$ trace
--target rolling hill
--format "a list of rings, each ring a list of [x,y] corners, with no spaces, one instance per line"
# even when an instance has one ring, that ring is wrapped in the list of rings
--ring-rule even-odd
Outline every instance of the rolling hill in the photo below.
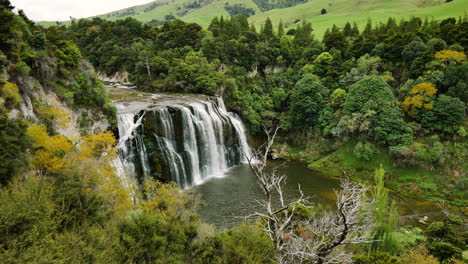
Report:
[[[104,19],[114,20],[132,17],[145,23],[160,24],[167,20],[175,17],[190,22],[194,22],[207,27],[214,16],[229,16],[229,7],[236,7],[238,12],[247,11],[255,14],[249,17],[249,21],[258,27],[263,24],[266,18],[270,17],[275,25],[282,19],[286,28],[295,27],[295,23],[304,20],[312,22],[316,37],[321,38],[325,30],[335,24],[341,27],[348,22],[356,22],[361,28],[367,23],[368,19],[372,19],[373,23],[385,22],[390,16],[398,19],[414,16],[432,18],[439,20],[450,17],[468,16],[468,0],[455,0],[448,3],[444,0],[308,0],[188,0],[158,0],[147,4],[127,8],[98,16]],[[321,9],[326,9],[326,14],[321,14]],[[45,26],[55,22],[44,22]]]

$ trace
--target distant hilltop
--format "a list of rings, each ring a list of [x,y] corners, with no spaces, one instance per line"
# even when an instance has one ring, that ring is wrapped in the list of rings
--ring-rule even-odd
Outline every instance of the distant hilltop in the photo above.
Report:
[[[141,5],[135,6],[97,16],[102,19],[113,20],[124,19],[130,17],[154,26],[161,25],[166,21],[178,18],[188,22],[195,22],[206,28],[213,18],[221,16],[227,17],[242,14],[249,18],[250,22],[260,27],[269,16],[273,23],[277,25],[281,19],[287,29],[293,27],[298,23],[304,20],[311,22],[316,36],[320,38],[323,34],[326,28],[330,28],[334,24],[342,28],[347,22],[355,22],[362,28],[370,18],[374,23],[385,22],[389,17],[402,18],[407,18],[412,16],[425,17],[432,19],[444,19],[450,17],[467,16],[468,1],[459,0],[328,0],[213,0],[160,0]],[[48,21],[40,23],[46,26],[56,24],[57,22]]]

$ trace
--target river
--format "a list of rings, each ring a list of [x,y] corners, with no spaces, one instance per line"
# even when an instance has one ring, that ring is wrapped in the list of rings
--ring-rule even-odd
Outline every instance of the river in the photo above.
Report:
[[[210,179],[199,185],[194,186],[192,189],[198,194],[202,200],[202,204],[199,208],[199,214],[202,220],[219,228],[229,228],[244,221],[247,216],[251,215],[255,212],[262,212],[262,208],[257,201],[262,198],[262,193],[257,187],[255,177],[250,169],[247,165],[242,165],[231,168],[227,171],[223,177]],[[310,201],[314,203],[321,203],[332,208],[336,199],[334,191],[339,189],[340,182],[339,179],[334,179],[317,174],[307,168],[305,164],[297,162],[291,162],[283,163],[275,161],[270,163],[270,166],[276,166],[281,165],[280,171],[287,176],[287,180],[284,189],[287,198],[292,199],[298,196],[298,184],[300,184],[301,188],[306,196],[310,197]],[[441,214],[441,209],[433,202],[403,197],[393,193],[391,195],[392,200],[396,201],[398,208],[400,225],[412,223],[417,223],[422,217],[427,216],[431,219],[439,218]]]
[[[215,99],[200,95],[162,94],[143,93],[127,87],[109,88],[114,102],[118,109],[119,137],[119,151],[123,166],[120,170],[130,172],[129,178],[138,178],[151,177],[176,181],[181,187],[193,190],[200,195],[203,202],[199,209],[199,213],[203,221],[219,228],[231,227],[244,221],[246,217],[262,210],[257,201],[263,197],[256,185],[255,177],[247,165],[234,165],[242,163],[241,153],[250,153],[250,149],[246,141],[246,133],[243,128],[242,121],[235,115],[227,112],[221,99]],[[291,200],[298,197],[298,184],[311,202],[318,203],[333,208],[335,197],[334,191],[339,189],[339,180],[323,176],[310,170],[303,163],[289,162],[283,164],[280,171],[288,177],[284,189],[286,198]],[[420,218],[427,216],[432,220],[441,216],[441,209],[436,203],[404,197],[391,193],[399,208],[400,224],[417,223]],[[270,166],[279,166],[280,162],[270,161]],[[167,167],[164,171],[164,163]]]

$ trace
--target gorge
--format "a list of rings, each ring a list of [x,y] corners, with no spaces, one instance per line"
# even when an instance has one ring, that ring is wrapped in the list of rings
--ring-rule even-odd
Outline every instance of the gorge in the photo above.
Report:
[[[252,152],[247,142],[247,134],[241,119],[234,114],[227,111],[221,98],[217,98],[200,95],[170,94],[159,94],[145,93],[123,86],[109,88],[118,112],[119,141],[118,146],[121,165],[126,176],[141,183],[147,176],[167,181],[174,181],[183,189],[191,188],[200,195],[203,203],[198,212],[204,221],[219,227],[231,227],[242,222],[251,213],[261,209],[256,201],[261,198],[261,194],[257,188],[254,176],[246,163]],[[339,180],[311,171],[303,164],[295,162],[288,162],[281,165],[281,172],[288,176],[285,187],[285,194],[288,199],[293,199],[297,193],[298,183],[313,202],[332,206],[335,200],[334,191],[339,188]],[[432,202],[409,198],[392,193],[392,199],[398,204],[401,223],[416,223],[421,217],[440,218],[440,209]],[[280,165],[278,161],[270,161],[272,166]]]

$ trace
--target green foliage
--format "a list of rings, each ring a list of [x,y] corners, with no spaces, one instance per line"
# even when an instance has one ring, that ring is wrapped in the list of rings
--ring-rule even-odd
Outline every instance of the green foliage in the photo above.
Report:
[[[464,102],[465,104],[468,103],[468,63],[457,66],[449,66],[445,73],[445,77],[443,82],[443,86],[447,89],[447,95],[453,97],[457,98]]]
[[[436,99],[432,109],[421,114],[420,121],[421,125],[431,130],[441,131],[448,133],[455,133],[464,120],[465,112],[465,107],[464,103],[457,98],[452,97],[444,95],[439,95]]]
[[[14,9],[14,5],[13,7],[11,3],[9,0],[0,0],[0,6],[1,6],[11,11]]]
[[[57,43],[55,53],[56,56],[59,60],[59,64],[63,64],[65,67],[69,67],[74,68],[78,67],[80,61],[82,57],[81,53],[79,49],[75,43],[71,41],[62,40]]]
[[[232,263],[274,263],[274,250],[271,241],[267,235],[257,227],[246,223],[235,228],[219,233],[212,237],[207,238],[196,250],[196,255],[194,263],[227,263],[225,264]]]
[[[302,79],[298,81],[291,94],[291,108],[290,112],[292,121],[297,127],[307,128],[311,128],[317,125],[321,110],[322,110],[324,102],[324,98],[326,95],[326,88],[321,83],[319,79],[315,76],[307,73]]]
[[[284,8],[295,6],[302,3],[306,2],[306,0],[288,0],[290,1],[284,0],[253,0],[253,1],[261,10],[263,12],[273,9]]]
[[[385,184],[385,171],[381,163],[379,170],[377,168],[374,174],[374,184],[372,195],[374,202],[372,205],[372,215],[375,226],[374,229],[374,238],[375,242],[371,244],[371,249],[375,252],[381,251],[396,255],[398,248],[398,241],[396,241],[394,233],[398,224],[398,214],[396,205],[394,201],[390,203],[388,191],[384,186]]]
[[[6,115],[0,113],[0,145],[2,146],[0,149],[0,158],[2,162],[0,162],[0,185],[6,185],[11,179],[13,177],[24,171],[28,168],[29,161],[28,160],[27,152],[32,146],[30,137],[26,133],[26,124],[20,120],[9,119]]]
[[[375,109],[378,105],[389,105],[394,106],[396,101],[391,89],[381,78],[377,77],[367,77],[357,83],[349,88],[348,96],[347,96],[344,110],[348,113],[363,112]]]
[[[175,221],[168,221],[159,216],[150,214],[144,211],[135,211],[119,222],[118,227],[120,240],[116,255],[121,257],[121,262],[138,263],[186,263],[192,239],[196,236],[196,229],[194,225],[181,220]]]
[[[402,118],[403,114],[401,110],[396,107],[396,99],[391,89],[385,81],[378,77],[366,77],[350,87],[345,103],[344,111],[348,116],[341,120],[344,126],[346,124],[351,116],[363,115],[368,121],[371,127],[361,129],[361,132],[367,132],[367,139],[372,139],[382,144],[390,145],[409,144],[412,140],[412,130],[407,126]],[[344,128],[349,130],[351,128]],[[362,131],[364,129],[368,131]]]
[[[430,253],[436,257],[441,261],[444,261],[452,258],[461,259],[462,257],[462,251],[464,248],[464,241],[462,241],[462,237],[463,233],[457,233],[457,226],[463,225],[463,220],[458,216],[449,214],[445,216],[444,222],[435,222],[431,223],[427,229],[425,230],[425,234],[428,239],[427,243],[427,247]]]
[[[331,94],[330,98],[331,102],[330,103],[336,108],[343,108],[347,93],[346,91],[340,88],[338,88]]]
[[[214,95],[217,91],[218,87],[224,82],[224,75],[216,71],[216,65],[213,63],[209,63],[205,57],[203,57],[201,53],[193,52],[189,52],[183,60],[179,60],[176,66],[170,68],[167,80],[173,87],[172,91],[179,91],[197,93],[201,93],[210,95]]]
[[[240,4],[236,4],[230,5],[229,4],[228,2],[225,6],[224,4],[224,9],[228,12],[230,16],[242,15],[248,18],[249,17],[255,14],[255,12],[252,8],[248,8]]]
[[[165,23],[160,29],[158,34],[156,38],[156,45],[167,48],[173,48],[189,46],[193,47],[193,48],[197,46],[200,40],[200,34],[197,34],[201,31],[201,27],[197,24],[192,23],[188,24],[178,19],[174,19]]]
[[[15,30],[17,26],[14,20],[15,17],[13,13],[2,5],[0,5],[0,50],[4,53],[8,55],[12,53],[15,46],[15,42],[13,41]],[[9,5],[9,0],[1,0],[8,2],[7,5]]]
[[[81,181],[79,173],[75,171],[66,171],[57,175],[56,174],[54,185],[55,187],[52,199],[57,205],[55,214],[59,216],[56,223],[59,230],[74,228],[78,228],[83,225],[90,224],[103,225],[108,218],[108,208],[105,207],[105,202],[101,196],[93,193],[86,193],[83,182]]]
[[[72,83],[68,86],[69,94],[65,96],[69,100],[69,103],[75,106],[82,107],[91,107],[104,110],[104,113],[110,116],[114,115],[117,109],[112,104],[103,83],[97,79],[97,77],[85,72],[83,72],[76,75],[76,82]]]
[[[0,238],[0,259],[5,263],[11,261],[20,263],[21,259],[27,258],[26,253],[29,247],[39,244],[45,238],[49,238],[56,227],[54,216],[55,205],[52,201],[53,189],[53,185],[45,180],[37,177],[29,177],[23,182],[19,182],[12,184],[9,190],[5,189],[0,190],[0,231],[3,235]],[[15,259],[19,257],[19,261]]]
[[[460,259],[462,258],[462,250],[459,248],[449,243],[445,242],[433,242],[428,245],[428,249],[431,254],[435,256],[441,261],[443,261],[451,259],[451,258]]]
[[[354,148],[353,153],[360,159],[366,160],[370,160],[375,152],[375,150],[373,144],[369,142],[363,142],[365,143],[359,142],[358,142]]]
[[[393,256],[388,253],[384,252],[373,252],[372,254],[366,255],[360,254],[362,255],[356,255],[353,259],[355,264],[403,264],[398,257]]]
[[[390,147],[390,154],[395,156],[400,163],[413,166],[419,163],[434,165],[444,165],[446,158],[446,154],[444,150],[444,145],[437,139],[432,142],[432,144],[426,144],[418,142],[414,142],[410,145],[406,145]]]

